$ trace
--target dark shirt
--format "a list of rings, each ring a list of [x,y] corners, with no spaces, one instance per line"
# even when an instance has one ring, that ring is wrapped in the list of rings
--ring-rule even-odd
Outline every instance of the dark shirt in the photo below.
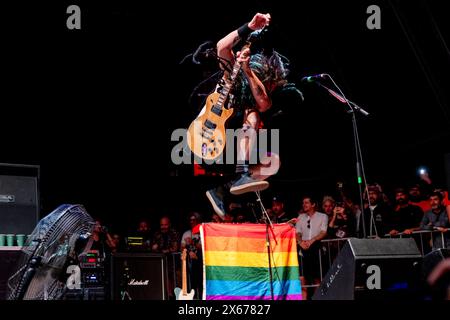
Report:
[[[107,244],[105,240],[101,239],[98,241],[93,241],[92,245],[90,249],[91,250],[98,250],[100,259],[103,259],[103,263],[105,264],[109,262],[111,254],[112,253],[110,248]]]
[[[332,239],[353,237],[355,235],[355,231],[356,223],[354,218],[350,216],[348,216],[347,220],[342,219],[338,219],[338,218],[335,220],[334,227],[328,227],[327,234],[328,232],[328,237]]]
[[[444,207],[439,213],[435,213],[431,211],[426,212],[420,224],[421,229],[428,230],[432,231],[436,227],[450,228],[450,224],[447,213]],[[441,248],[446,245],[447,247],[450,246],[450,240],[449,231],[444,233],[438,232],[433,233],[433,249]]]
[[[364,217],[364,221],[366,233],[366,237],[372,236],[376,235],[374,226],[375,227],[378,235],[380,237],[387,233],[386,221],[387,218],[390,214],[391,209],[388,205],[381,203],[376,206],[373,211],[372,231],[370,227],[371,225],[371,212],[369,208],[365,208],[363,211]],[[359,220],[358,237],[364,237],[362,224],[363,220],[363,216],[359,216]]]
[[[410,204],[404,208],[400,208],[397,210],[393,211],[387,219],[387,227],[386,231],[389,232],[392,230],[396,230],[402,233],[406,229],[416,228],[420,226],[420,222],[423,220],[424,214],[421,208],[415,205]]]
[[[288,216],[285,212],[280,215],[281,216],[276,216],[276,215],[271,219],[273,223],[285,223],[292,219]]]
[[[98,241],[91,239],[94,241],[90,241],[91,238],[79,238],[76,242],[75,252],[79,255],[83,252],[86,251],[86,252],[90,250],[96,250],[99,252],[99,256],[101,259],[105,259],[107,260],[109,255],[111,254],[111,250],[108,245],[107,245],[105,236],[101,235]],[[86,246],[90,245],[90,247],[89,248]]]
[[[431,211],[426,212],[420,224],[421,229],[428,230],[432,230],[434,226],[435,227],[440,227],[449,228],[450,226],[448,217],[447,213],[445,209],[441,209],[440,213],[435,213]]]
[[[152,248],[156,243],[158,246],[158,250],[157,248],[156,252],[170,251],[168,252],[177,252],[179,249],[178,245],[180,240],[179,234],[176,230],[172,229],[171,228],[168,232],[164,233],[158,230],[153,236],[152,243]]]

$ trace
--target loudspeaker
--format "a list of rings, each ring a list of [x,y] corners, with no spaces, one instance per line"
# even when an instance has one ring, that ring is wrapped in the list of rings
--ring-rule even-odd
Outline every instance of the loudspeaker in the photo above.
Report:
[[[0,233],[21,234],[30,234],[34,229],[39,219],[39,195],[38,176],[39,166],[25,166],[0,164]]]
[[[340,252],[312,298],[314,300],[338,300],[371,299],[394,299],[413,298],[418,297],[422,257],[413,238],[404,239],[349,239]]]
[[[162,254],[142,253],[116,253],[111,255],[111,299],[116,300],[168,300],[168,283],[167,260],[166,255]]]

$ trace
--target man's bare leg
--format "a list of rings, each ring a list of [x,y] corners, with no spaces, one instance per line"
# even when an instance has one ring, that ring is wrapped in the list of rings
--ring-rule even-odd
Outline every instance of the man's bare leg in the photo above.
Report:
[[[255,161],[257,160],[257,154],[250,154],[255,151],[255,147],[257,142],[257,132],[260,122],[259,113],[253,110],[251,110],[246,112],[244,123],[240,137],[238,147],[237,163],[236,168],[236,173],[242,174],[238,180],[234,182],[230,189],[230,193],[237,195],[249,192],[261,191],[268,188],[269,183],[265,181],[259,181],[251,178],[249,171],[249,164],[250,160]]]

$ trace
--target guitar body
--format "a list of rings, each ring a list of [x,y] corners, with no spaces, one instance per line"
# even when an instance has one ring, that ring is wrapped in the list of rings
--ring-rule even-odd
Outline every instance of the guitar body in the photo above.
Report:
[[[226,143],[226,131],[225,126],[226,122],[233,114],[233,108],[228,109],[218,106],[220,95],[218,92],[214,92],[207,97],[206,103],[202,113],[192,122],[188,130],[187,138],[187,142],[190,149],[196,156],[205,160],[213,160],[219,157],[224,151]]]
[[[176,298],[176,300],[193,300],[195,292],[194,289],[191,289],[191,291],[189,293],[183,294],[183,290],[182,289],[177,287],[177,288],[174,289],[174,293]]]

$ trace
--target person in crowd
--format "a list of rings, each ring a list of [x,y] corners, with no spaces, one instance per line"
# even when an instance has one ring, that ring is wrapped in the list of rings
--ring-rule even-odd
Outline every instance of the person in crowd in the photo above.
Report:
[[[334,206],[332,214],[329,218],[328,229],[328,236],[333,239],[342,239],[351,237],[355,236],[356,230],[356,223],[354,218],[351,212],[351,209],[347,207],[343,202],[336,202]]]
[[[171,222],[169,217],[163,216],[160,220],[160,229],[155,232],[152,238],[152,251],[162,253],[170,253],[179,252],[179,245],[180,241],[179,234],[176,230],[171,227]]]
[[[357,222],[358,237],[374,238],[383,236],[386,232],[385,220],[390,214],[391,209],[388,203],[388,198],[383,192],[380,185],[376,184],[372,184],[367,186],[368,199],[366,199],[365,207]]]
[[[272,197],[272,203],[271,212],[272,214],[271,219],[273,223],[284,223],[288,222],[292,219],[291,218],[286,212],[284,199],[279,195]]]
[[[329,217],[329,221],[333,214],[333,210],[336,202],[334,198],[330,196],[324,196],[322,202],[322,211]]]
[[[431,193],[429,198],[431,209],[430,211],[426,212],[420,224],[420,228],[423,230],[435,231],[432,238],[432,249],[435,250],[441,248],[450,247],[450,241],[449,233],[450,225],[449,218],[447,214],[446,209],[444,205],[444,199],[442,193],[436,191]]]
[[[413,205],[409,202],[409,193],[405,189],[401,188],[397,188],[395,191],[395,208],[387,218],[386,225],[387,229],[390,235],[396,235],[400,233],[407,234],[412,234],[412,232],[420,229],[420,223],[424,215],[424,213],[419,206]]]
[[[321,273],[319,260],[320,248],[320,240],[324,239],[327,235],[328,219],[327,215],[324,214],[317,211],[317,203],[311,196],[305,196],[302,200],[302,205],[304,213],[300,214],[296,223],[296,231],[297,239],[300,249],[301,272],[302,272],[301,280],[303,288],[303,293],[305,300],[310,296],[305,286],[306,285],[319,285],[321,278]]]

